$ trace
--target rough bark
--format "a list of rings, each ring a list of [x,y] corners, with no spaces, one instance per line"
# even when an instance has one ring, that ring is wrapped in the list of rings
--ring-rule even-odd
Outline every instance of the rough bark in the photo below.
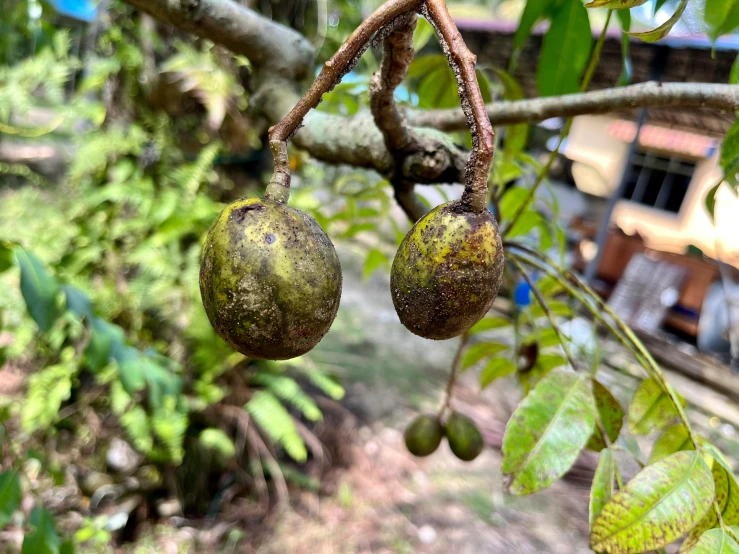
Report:
[[[487,113],[493,125],[508,125],[518,123],[532,123],[555,117],[566,117],[588,114],[601,114],[629,108],[680,106],[706,108],[727,111],[739,110],[739,85],[703,83],[670,83],[646,82],[623,87],[552,97],[510,101],[500,101],[487,106]],[[409,122],[416,126],[426,126],[445,131],[459,130],[466,127],[466,118],[461,109],[447,109],[443,110],[412,111],[408,113]]]
[[[314,52],[310,42],[295,31],[265,18],[232,0],[125,0],[130,4],[160,20],[213,41],[249,58],[254,68],[251,105],[271,123],[278,123],[299,102],[298,83],[314,69]],[[614,89],[553,97],[500,102],[485,107],[493,126],[526,122],[531,123],[549,118],[604,113],[626,108],[671,106],[678,105],[730,111],[739,110],[739,85],[688,83],[658,83],[650,82]],[[370,112],[363,111],[351,117],[342,117],[312,110],[304,120],[304,126],[294,138],[294,143],[321,161],[373,169],[389,177],[394,167],[394,157],[389,153],[384,136],[374,124]],[[422,184],[445,182],[461,182],[467,155],[440,133],[418,128],[431,127],[443,131],[459,130],[467,127],[467,119],[461,108],[451,110],[407,111],[406,118],[414,133],[421,137],[419,148],[403,160],[401,173],[405,181]]]

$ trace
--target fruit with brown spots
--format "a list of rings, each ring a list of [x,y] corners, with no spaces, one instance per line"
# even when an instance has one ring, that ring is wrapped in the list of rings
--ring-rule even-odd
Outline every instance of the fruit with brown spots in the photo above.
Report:
[[[486,209],[480,212],[469,211],[460,200],[438,206],[418,221],[403,240],[394,259],[391,274],[391,291],[395,308],[401,321],[411,332],[428,339],[447,339],[462,334],[480,320],[490,308],[497,294],[503,271],[503,248],[497,224],[492,214]]]
[[[444,435],[444,430],[437,417],[432,415],[420,415],[409,424],[404,433],[405,444],[409,452],[415,456],[420,457],[428,456],[437,450]]]
[[[275,360],[294,358],[311,350],[329,330],[338,310],[342,285],[341,267],[333,245],[316,221],[304,213],[283,203],[268,199],[249,198],[237,201],[227,206],[216,219],[205,240],[200,271],[200,287],[204,307],[211,323],[217,332],[230,346],[248,357]]]
[[[464,461],[472,461],[482,452],[484,444],[482,436],[475,423],[468,417],[458,413],[453,412],[448,419],[446,425],[446,432],[447,438],[450,448],[456,457]]]

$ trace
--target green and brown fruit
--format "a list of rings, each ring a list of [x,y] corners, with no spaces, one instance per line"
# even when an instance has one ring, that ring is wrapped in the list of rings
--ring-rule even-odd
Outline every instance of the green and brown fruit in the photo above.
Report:
[[[450,448],[456,457],[463,461],[472,461],[482,452],[484,444],[482,436],[476,424],[468,417],[453,411],[446,423],[446,435]]]
[[[200,273],[200,287],[204,307],[211,323],[217,332],[230,346],[248,357],[277,360],[294,358],[311,350],[329,330],[339,307],[342,284],[340,263],[331,241],[315,220],[299,210],[269,199],[249,198],[239,200],[227,206],[216,219],[205,240]]]
[[[444,429],[436,416],[430,415],[420,415],[413,420],[408,426],[405,431],[404,436],[406,446],[409,452],[418,457],[423,457],[428,456],[437,450],[444,435]]]
[[[462,201],[453,201],[436,207],[417,222],[401,243],[393,263],[391,275],[391,289],[394,305],[401,321],[411,332],[428,339],[449,339],[466,331],[483,318],[495,300],[502,278],[504,262],[501,238],[495,218],[487,209],[480,212],[470,211]]]

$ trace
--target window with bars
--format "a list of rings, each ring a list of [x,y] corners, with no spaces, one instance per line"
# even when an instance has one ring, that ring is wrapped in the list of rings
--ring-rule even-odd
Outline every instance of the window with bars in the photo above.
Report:
[[[676,156],[669,157],[648,151],[634,154],[630,165],[627,169],[627,186],[624,192],[624,199],[671,213],[679,213],[695,170],[695,163]]]

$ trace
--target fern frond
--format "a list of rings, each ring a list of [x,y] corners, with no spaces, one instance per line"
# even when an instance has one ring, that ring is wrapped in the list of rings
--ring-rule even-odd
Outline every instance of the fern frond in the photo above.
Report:
[[[147,415],[143,407],[136,406],[124,414],[120,418],[120,422],[126,431],[130,440],[136,449],[143,453],[148,453],[153,447],[154,442],[150,423]]]
[[[244,407],[258,425],[273,441],[281,446],[287,454],[297,461],[302,463],[307,460],[307,450],[304,442],[297,429],[291,416],[281,403],[270,391],[257,391]]]
[[[21,422],[23,429],[27,432],[32,432],[38,429],[47,427],[54,423],[62,403],[70,397],[72,383],[72,378],[76,370],[75,366],[68,364],[61,364],[48,367],[30,376],[27,394],[21,412]]]
[[[279,398],[293,406],[303,414],[308,420],[316,422],[322,420],[322,415],[320,410],[313,400],[303,391],[295,380],[285,375],[276,375],[272,373],[264,372],[257,372],[252,379],[253,383],[264,387]]]

